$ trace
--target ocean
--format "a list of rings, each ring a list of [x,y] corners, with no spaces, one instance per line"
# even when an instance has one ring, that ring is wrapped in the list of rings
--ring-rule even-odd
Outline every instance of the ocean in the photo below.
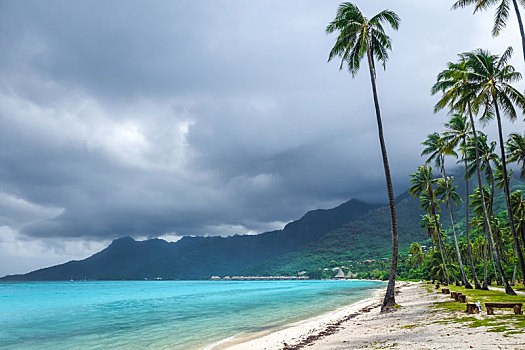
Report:
[[[54,349],[80,349],[84,350],[105,349],[201,349],[221,340],[248,336],[252,334],[273,329],[335,309],[370,296],[374,289],[383,286],[383,282],[363,281],[305,281],[97,281],[0,283],[0,349]]]

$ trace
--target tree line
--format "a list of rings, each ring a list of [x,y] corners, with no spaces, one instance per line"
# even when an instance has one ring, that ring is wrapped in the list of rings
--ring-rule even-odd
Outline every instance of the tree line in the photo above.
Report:
[[[518,259],[521,276],[525,281],[525,265],[523,254],[525,239],[523,216],[520,211],[522,201],[521,192],[510,193],[508,162],[522,163],[522,177],[525,173],[525,139],[518,133],[512,133],[506,141],[503,137],[502,118],[506,117],[513,121],[525,113],[525,96],[513,85],[523,77],[509,62],[514,50],[510,47],[501,54],[495,54],[483,49],[461,53],[457,61],[448,64],[447,68],[438,74],[431,93],[441,96],[433,111],[447,109],[451,115],[442,133],[432,133],[423,143],[427,164],[419,167],[411,177],[410,193],[421,201],[421,207],[426,213],[422,218],[422,225],[435,243],[437,258],[431,269],[433,275],[450,282],[450,276],[459,284],[472,288],[469,278],[473,281],[475,288],[487,288],[487,265],[490,255],[507,294],[515,294],[511,286],[502,260],[504,231],[510,231],[514,252]],[[376,83],[376,61],[385,68],[392,46],[391,38],[385,32],[384,24],[388,24],[393,30],[399,30],[400,18],[394,11],[385,10],[370,18],[365,17],[355,4],[346,1],[340,5],[334,19],[326,28],[326,33],[338,33],[336,41],[329,54],[328,62],[337,57],[341,60],[339,69],[346,67],[354,78],[357,73],[365,56],[368,64],[390,211],[392,234],[392,256],[390,276],[381,311],[387,311],[395,306],[394,289],[398,266],[398,232],[393,188]],[[467,190],[466,220],[465,229],[468,258],[464,265],[456,231],[452,207],[463,200],[455,190],[453,178],[446,175],[445,161],[447,157],[454,157],[464,164]],[[511,0],[457,0],[451,7],[455,9],[473,5],[475,13],[492,7],[496,9],[492,35],[497,36],[506,25],[512,8],[517,17],[525,61],[525,37],[520,11],[525,1]],[[473,261],[470,234],[470,226],[482,228],[485,248],[483,287],[479,281]],[[447,251],[439,216],[442,203],[448,208],[454,244],[454,255]],[[504,189],[507,217],[503,218],[494,215],[493,202],[496,185]],[[498,137],[496,142],[487,140],[487,135],[476,129],[476,123],[487,124],[496,118]],[[469,189],[469,181],[473,176],[476,187],[471,195]],[[441,177],[435,178],[431,162],[438,168]],[[474,206],[474,217],[470,221],[468,209]],[[455,254],[457,271],[452,263]],[[499,145],[499,156],[494,150]]]

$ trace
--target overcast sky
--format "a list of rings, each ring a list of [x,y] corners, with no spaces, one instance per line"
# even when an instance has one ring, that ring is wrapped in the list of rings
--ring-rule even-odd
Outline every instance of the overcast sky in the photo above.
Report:
[[[340,1],[315,0],[143,1],[0,1],[0,276],[87,257],[118,237],[129,235],[138,239],[157,237],[173,240],[182,235],[225,235],[261,232],[281,227],[313,208],[330,208],[354,197],[371,202],[385,202],[385,187],[367,66],[355,79],[326,58],[336,36],[325,35],[325,27],[334,16]],[[519,35],[513,16],[502,36],[494,40],[490,35],[492,12],[472,17],[472,9],[450,11],[452,1],[438,0],[355,1],[368,17],[388,7],[403,18],[399,32],[392,32],[393,51],[386,71],[378,71],[378,88],[396,195],[406,191],[409,176],[420,162],[420,142],[428,133],[439,130],[447,115],[432,115],[435,98],[428,94],[438,72],[459,53],[481,47],[500,52],[509,45],[515,46],[515,66],[523,71]],[[522,122],[514,125],[514,130],[522,131]]]

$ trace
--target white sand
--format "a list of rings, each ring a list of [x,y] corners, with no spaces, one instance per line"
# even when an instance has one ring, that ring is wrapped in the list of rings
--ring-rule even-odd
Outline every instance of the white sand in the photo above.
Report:
[[[450,299],[448,295],[427,292],[423,285],[416,283],[400,283],[400,293],[396,297],[396,302],[403,306],[391,313],[379,314],[381,297],[377,295],[373,298],[365,300],[328,314],[293,325],[288,328],[239,344],[229,345],[227,349],[235,350],[264,349],[271,350],[285,348],[285,345],[293,346],[302,342],[311,335],[318,339],[301,348],[314,350],[363,349],[520,349],[525,349],[525,328],[518,334],[508,334],[497,332],[487,332],[487,327],[470,328],[465,322],[434,323],[452,316],[462,316],[455,312],[433,308],[432,304],[437,301]],[[332,335],[318,336],[331,325],[354,313],[360,314],[340,324]],[[369,305],[376,306],[369,312],[358,312]],[[474,316],[480,318],[492,317],[484,313]]]

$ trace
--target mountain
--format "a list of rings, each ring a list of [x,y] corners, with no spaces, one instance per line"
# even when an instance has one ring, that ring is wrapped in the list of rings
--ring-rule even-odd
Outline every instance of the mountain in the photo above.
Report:
[[[253,267],[266,264],[270,261],[281,261],[294,252],[310,252],[318,246],[325,246],[327,242],[341,240],[342,244],[338,249],[352,252],[354,242],[372,241],[377,242],[385,240],[377,254],[381,256],[388,255],[388,248],[390,244],[390,227],[388,208],[353,199],[335,208],[326,210],[314,210],[307,213],[300,219],[286,225],[283,229],[255,235],[238,235],[227,237],[184,237],[177,242],[169,243],[159,239],[136,241],[129,237],[114,240],[107,248],[84,260],[70,262],[20,275],[5,276],[2,280],[57,280],[82,279],[99,280],[156,278],[171,279],[208,279],[212,275],[234,275],[251,271],[259,275],[261,271],[254,271]],[[412,232],[413,220],[408,220],[411,228],[409,235],[400,235],[400,241],[410,243],[415,236]],[[413,203],[407,207],[410,217],[417,205]],[[374,226],[373,233],[369,228]],[[404,215],[401,209],[400,217]],[[415,220],[420,219],[418,214]]]

